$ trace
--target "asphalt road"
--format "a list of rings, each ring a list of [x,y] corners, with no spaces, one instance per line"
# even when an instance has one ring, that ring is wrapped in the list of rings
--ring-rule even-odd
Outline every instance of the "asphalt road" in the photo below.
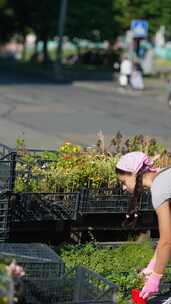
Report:
[[[111,82],[78,82],[70,84],[57,84],[38,80],[34,78],[34,80],[24,77],[20,77],[16,75],[0,74],[0,142],[11,146],[15,146],[16,139],[24,136],[28,147],[51,149],[55,148],[65,140],[68,139],[76,143],[90,145],[96,143],[96,134],[101,128],[106,136],[107,143],[119,129],[124,135],[128,136],[142,133],[151,136],[159,137],[160,141],[166,143],[171,150],[171,111],[169,111],[166,102],[166,91],[161,81],[147,82],[145,92],[133,92],[119,88]]]

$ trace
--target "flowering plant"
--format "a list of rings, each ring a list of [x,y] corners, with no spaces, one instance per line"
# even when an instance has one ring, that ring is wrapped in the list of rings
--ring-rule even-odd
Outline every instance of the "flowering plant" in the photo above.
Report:
[[[0,304],[11,304],[15,301],[16,297],[20,296],[22,289],[22,284],[20,280],[21,277],[25,274],[23,269],[21,266],[17,265],[15,261],[13,260],[9,265],[5,262],[7,261],[1,261],[0,264]]]
[[[32,155],[25,147],[22,140],[22,149],[18,146],[19,156],[19,160],[16,166],[17,176],[15,186],[15,192],[73,192],[78,190],[83,187],[90,189],[94,189],[98,191],[103,188],[110,190],[110,189],[114,189],[118,182],[115,172],[115,167],[117,162],[121,155],[131,151],[142,151],[155,159],[155,165],[163,167],[171,163],[171,158],[168,154],[164,146],[160,144],[154,139],[141,135],[130,138],[126,138],[119,132],[112,139],[109,145],[107,146],[104,141],[104,136],[101,130],[98,134],[98,138],[96,146],[92,146],[84,148],[78,145],[75,145],[68,141],[59,147],[58,151],[50,152],[37,153],[37,155]]]

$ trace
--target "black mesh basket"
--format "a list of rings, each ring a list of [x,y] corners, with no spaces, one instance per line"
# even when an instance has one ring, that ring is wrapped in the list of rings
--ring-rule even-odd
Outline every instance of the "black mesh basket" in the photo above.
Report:
[[[116,286],[103,277],[94,272],[87,269],[83,267],[76,267],[68,272],[56,282],[56,302],[55,297],[51,303],[68,304],[108,304],[116,303],[115,298]]]
[[[117,189],[110,193],[109,191],[103,192],[98,192],[89,190],[89,191],[84,190],[84,194],[81,196],[82,198],[80,206],[81,214],[102,213],[127,213],[128,211],[128,205],[131,197],[129,193],[125,193],[122,189]],[[140,195],[139,202],[139,211],[152,211],[154,210],[152,206],[151,200],[151,196],[150,192],[144,192]]]
[[[2,243],[0,246],[0,256],[7,258],[15,259],[17,263],[23,267],[25,272],[25,276],[23,278],[23,285],[24,285],[22,298],[23,296],[26,302],[27,303],[54,303],[50,301],[56,293],[56,283],[59,278],[64,274],[64,264],[62,260],[50,247],[45,244],[37,243],[31,243],[27,244],[19,243],[21,244],[13,243]],[[42,302],[42,297],[45,300]]]
[[[6,157],[5,156],[10,154],[10,153],[14,151],[15,150],[10,147],[1,143],[0,144],[0,158]]]
[[[22,296],[27,304],[103,304],[111,304],[115,303],[115,298],[116,286],[103,277],[94,272],[82,267],[75,268],[66,273],[64,271],[64,264],[60,257],[49,247],[47,245],[39,243],[21,244],[13,243],[2,243],[0,246],[0,257],[14,258],[19,265],[23,266],[26,274],[23,278],[24,287]]]
[[[13,211],[12,216],[12,221],[15,222],[19,221],[20,222],[47,221],[68,220],[76,220],[79,206],[79,198],[80,194],[79,192],[43,193],[24,193],[22,192],[20,193],[13,194],[12,199],[12,207]]]
[[[0,192],[0,242],[3,242],[8,239],[9,235],[10,225],[9,208],[9,197],[6,193],[6,195],[2,195]]]
[[[0,242],[7,240],[9,236],[10,222],[10,204],[9,206],[10,195],[12,191],[14,185],[15,175],[15,153],[10,153],[6,155],[1,157],[0,162]]]
[[[25,265],[30,269],[29,274],[30,279],[32,276],[34,279],[37,273],[37,277],[46,277],[47,273],[44,273],[44,270],[50,272],[50,271],[55,272],[55,277],[60,277],[64,272],[64,264],[61,258],[56,254],[52,248],[45,244],[39,243],[0,243],[0,256],[11,258],[13,258],[20,264],[25,268],[24,264]],[[48,267],[46,267],[46,262],[49,266],[49,270],[48,271]],[[33,267],[37,265],[39,265],[39,267]],[[26,270],[26,277],[27,275],[27,268]],[[41,265],[42,263],[42,268],[40,267]],[[51,268],[51,264],[52,262],[52,266]]]

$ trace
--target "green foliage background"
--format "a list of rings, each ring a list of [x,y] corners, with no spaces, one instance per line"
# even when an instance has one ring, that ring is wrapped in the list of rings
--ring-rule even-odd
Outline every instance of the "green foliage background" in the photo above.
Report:
[[[150,34],[154,34],[161,24],[166,26],[168,38],[170,36],[171,26],[171,0],[140,0],[89,0],[85,1],[71,0],[68,2],[67,19],[65,33],[71,40],[73,37],[84,38],[92,38],[92,32],[98,30],[100,34],[100,38],[112,41],[119,35],[130,28],[131,19],[139,18],[148,19]],[[39,38],[43,36],[45,39],[57,34],[60,8],[60,1],[48,0],[35,1],[31,0],[25,0],[21,1],[17,0],[0,0],[0,13],[3,31],[3,34],[0,39],[9,39],[9,35],[12,35],[14,31],[21,33],[24,35],[28,32],[35,32]],[[8,25],[10,20],[13,25],[10,30]]]

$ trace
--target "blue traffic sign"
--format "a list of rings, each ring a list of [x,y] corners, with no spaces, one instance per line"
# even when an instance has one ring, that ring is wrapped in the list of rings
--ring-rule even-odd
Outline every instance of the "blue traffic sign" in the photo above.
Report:
[[[147,36],[148,30],[148,21],[144,20],[140,20],[142,19],[138,20],[132,20],[131,25],[131,30],[133,34],[133,37],[136,38],[143,38]]]

